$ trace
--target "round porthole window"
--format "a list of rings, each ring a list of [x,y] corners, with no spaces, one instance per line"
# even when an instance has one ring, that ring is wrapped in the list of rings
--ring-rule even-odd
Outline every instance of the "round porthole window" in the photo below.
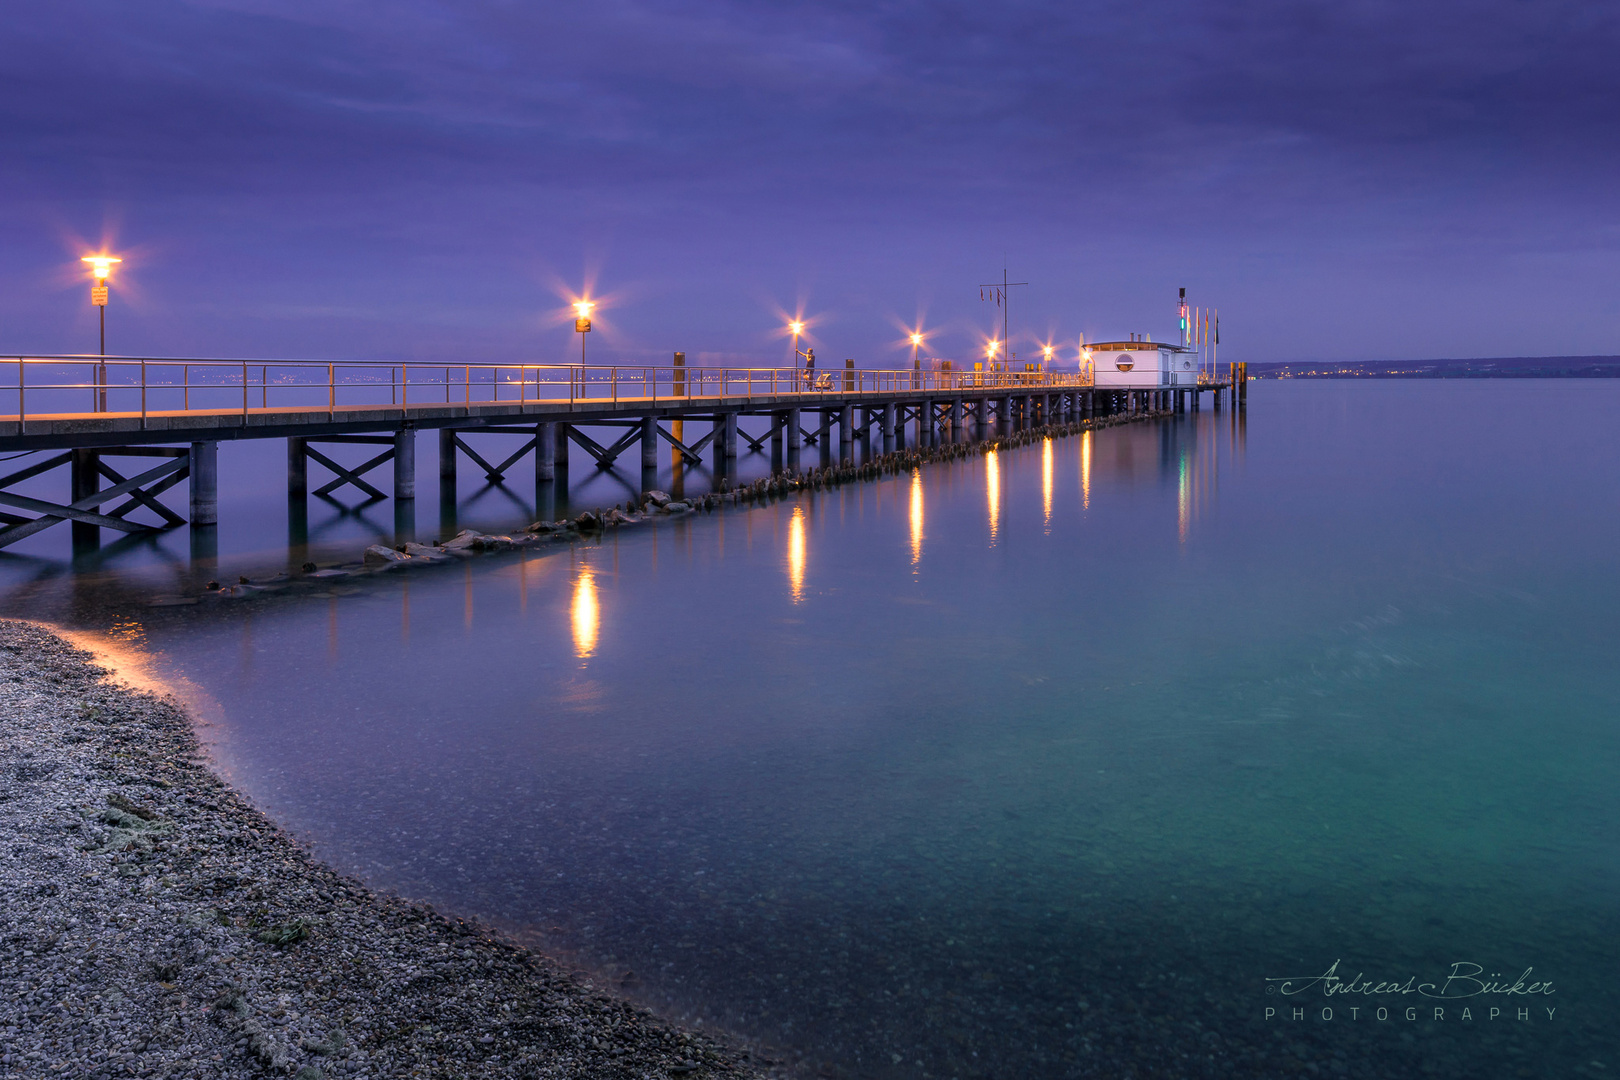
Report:
[[[1116,369],[1123,372],[1128,372],[1133,369],[1135,360],[1134,354],[1126,352],[1121,354],[1116,361]]]

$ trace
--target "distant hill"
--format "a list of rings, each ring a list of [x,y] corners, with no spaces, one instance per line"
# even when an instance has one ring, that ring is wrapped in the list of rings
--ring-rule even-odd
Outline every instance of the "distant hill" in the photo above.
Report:
[[[1620,356],[1555,356],[1551,357],[1517,357],[1399,361],[1249,363],[1248,371],[1255,378],[1620,378]]]

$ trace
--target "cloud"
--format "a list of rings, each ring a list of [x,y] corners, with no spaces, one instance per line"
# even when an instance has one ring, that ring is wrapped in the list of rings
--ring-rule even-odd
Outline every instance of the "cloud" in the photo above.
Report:
[[[8,16],[8,62],[0,72],[0,237],[15,247],[61,219],[88,234],[111,212],[197,261],[225,249],[254,251],[254,268],[290,294],[318,279],[358,291],[357,276],[386,263],[396,296],[440,295],[472,322],[517,273],[577,266],[582,250],[613,248],[654,296],[676,305],[683,281],[770,277],[747,286],[775,294],[820,274],[839,282],[913,256],[919,283],[940,272],[941,256],[994,262],[1019,249],[1096,295],[1099,254],[1151,242],[1186,262],[1247,259],[1257,281],[1284,264],[1307,276],[1334,258],[1418,262],[1436,252],[1475,265],[1557,249],[1614,252],[1618,9],[1564,0],[1408,3],[1277,0],[1045,3],[603,0],[585,6],[481,0],[379,4],[265,0],[66,0]],[[288,296],[277,303],[363,308],[373,296]],[[908,294],[874,304],[883,311],[915,306]]]

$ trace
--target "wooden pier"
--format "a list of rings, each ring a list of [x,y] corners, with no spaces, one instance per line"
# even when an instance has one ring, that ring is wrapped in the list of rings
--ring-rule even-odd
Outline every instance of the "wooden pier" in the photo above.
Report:
[[[643,490],[655,485],[662,441],[682,465],[708,461],[720,486],[735,472],[739,438],[755,451],[770,449],[772,472],[798,473],[808,449],[824,467],[911,446],[979,441],[1042,424],[1151,409],[1199,409],[1205,392],[1214,407],[1245,404],[1246,379],[1240,364],[1224,378],[1205,376],[1197,385],[1153,390],[1102,390],[1081,374],[894,370],[765,368],[687,366],[678,352],[669,366],[330,363],[206,359],[0,356],[0,431],[0,455],[58,451],[0,479],[0,549],[62,521],[71,522],[76,547],[96,543],[102,527],[133,534],[189,524],[194,531],[217,525],[219,441],[285,438],[288,449],[288,495],[296,500],[310,494],[310,465],[319,467],[317,496],[351,485],[370,499],[415,500],[415,442],[419,430],[438,431],[440,480],[452,493],[462,458],[496,483],[529,457],[539,491],[567,476],[571,447],[587,455],[589,469],[608,470],[627,452],[638,451]],[[16,486],[65,466],[70,490],[62,503],[18,493]],[[183,481],[190,482],[189,517],[183,518],[156,496]],[[377,451],[356,466],[342,465],[323,448],[360,444]],[[520,444],[495,453],[488,435],[519,436]],[[389,493],[367,477],[391,465]],[[757,436],[741,427],[742,417],[767,421]],[[145,525],[126,516],[142,507],[159,522]],[[160,460],[153,468],[110,464],[124,459]],[[706,431],[694,440],[686,432],[694,421]]]

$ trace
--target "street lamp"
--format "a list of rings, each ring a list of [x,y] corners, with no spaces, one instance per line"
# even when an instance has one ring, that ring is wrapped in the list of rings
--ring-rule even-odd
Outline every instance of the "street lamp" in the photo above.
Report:
[[[805,324],[801,321],[795,320],[789,322],[789,328],[792,338],[792,343],[795,369],[799,365],[800,352],[798,347],[800,336],[804,330]]]
[[[1052,345],[1047,345],[1043,347],[1043,365],[1042,369],[1043,375],[1049,371],[1053,350]]]
[[[592,327],[589,315],[595,304],[588,301],[579,301],[572,304],[576,309],[577,315],[574,326],[576,332],[581,334],[581,363],[583,368],[585,362],[585,339],[583,335],[591,332]]]
[[[98,308],[100,325],[100,355],[105,357],[105,315],[109,293],[108,281],[112,264],[121,263],[121,258],[103,254],[82,257],[81,261],[90,264],[94,281],[91,292],[92,304]],[[97,411],[106,411],[106,366],[104,361],[98,365],[97,376],[99,388],[92,398]]]

